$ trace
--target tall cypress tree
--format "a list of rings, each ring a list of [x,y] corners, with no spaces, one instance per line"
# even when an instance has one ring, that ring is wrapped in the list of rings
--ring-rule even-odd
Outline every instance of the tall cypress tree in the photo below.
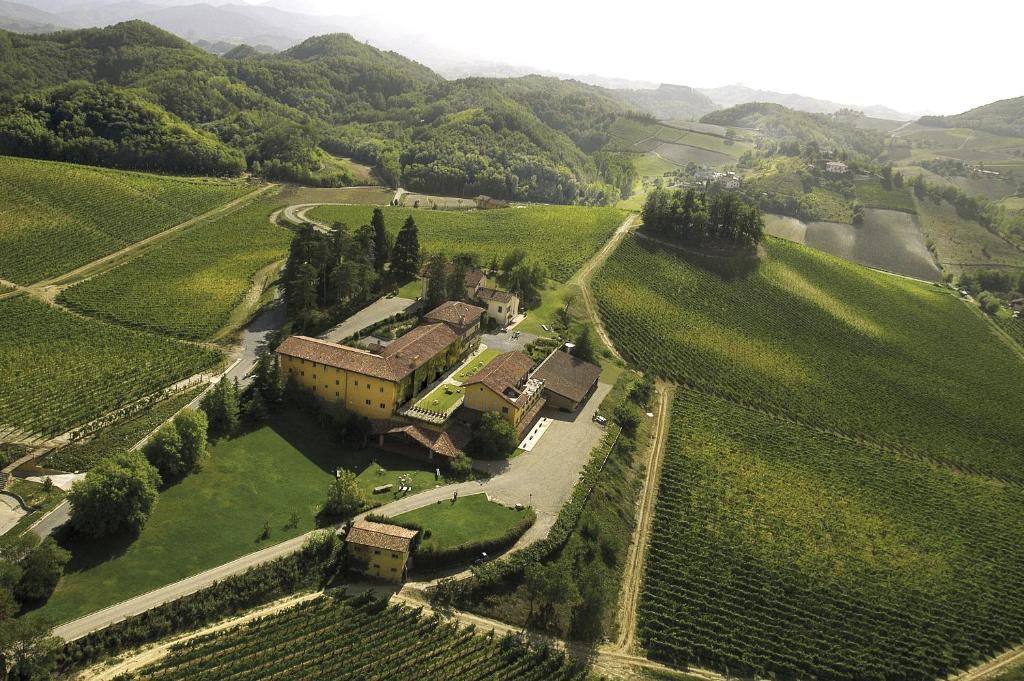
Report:
[[[400,281],[409,281],[417,276],[421,263],[421,252],[418,237],[418,229],[411,214],[406,220],[398,234],[391,255],[391,273]]]
[[[391,241],[390,236],[386,230],[385,225],[383,211],[379,208],[374,208],[371,223],[374,235],[374,247],[375,249],[373,261],[374,267],[379,273],[383,271],[391,256]]]

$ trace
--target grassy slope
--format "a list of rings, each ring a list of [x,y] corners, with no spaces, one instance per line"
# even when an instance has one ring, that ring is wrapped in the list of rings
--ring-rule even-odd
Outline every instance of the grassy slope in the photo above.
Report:
[[[514,208],[461,212],[400,208],[383,208],[388,231],[395,235],[408,216],[412,215],[418,227],[420,244],[428,252],[445,252],[451,255],[461,252],[474,252],[486,263],[495,255],[499,260],[515,248],[525,249],[532,259],[547,266],[553,278],[565,281],[604,244],[626,215],[615,208],[568,207],[564,206],[531,206],[524,208]],[[325,223],[342,222],[353,230],[369,222],[373,210],[360,206],[325,206],[312,210],[309,217]]]
[[[929,199],[916,200],[918,218],[923,232],[934,246],[943,267],[955,273],[964,269],[972,270],[994,265],[1010,265],[1024,268],[1024,254],[997,236],[989,232],[975,222],[960,218],[953,207],[945,202],[936,204]]]
[[[1024,626],[1024,594],[1018,586],[1024,571],[1024,548],[1016,539],[1024,529],[1024,489],[962,474],[917,459],[879,453],[875,447],[846,442],[808,428],[786,423],[703,394],[684,391],[677,397],[661,483],[641,609],[641,636],[655,657],[674,663],[708,665],[742,675],[772,671],[797,678],[822,677],[829,668],[828,678],[932,679],[1017,643]]]
[[[222,359],[216,351],[58,311],[32,299],[20,297],[0,302],[0,359],[0,422],[43,432],[58,432],[84,423],[131,401],[153,393],[176,381],[207,369]]]
[[[484,541],[500,537],[529,514],[528,510],[519,511],[488,500],[484,493],[460,497],[454,504],[449,499],[396,516],[395,521],[418,523],[424,530],[431,530],[431,536],[423,540],[422,545],[441,549],[457,546],[473,541]]]
[[[857,180],[854,185],[857,199],[866,207],[894,210],[911,213],[915,213],[916,209],[913,197],[908,187],[894,188],[885,191],[877,177],[863,180]]]
[[[395,482],[402,473],[412,475],[414,491],[434,485],[434,475],[411,462],[378,452],[353,452],[333,441],[326,432],[303,414],[287,413],[276,418],[271,425],[238,438],[215,444],[203,470],[164,490],[150,518],[138,538],[99,542],[71,537],[61,539],[74,555],[52,598],[38,612],[64,622],[132,596],[156,588],[313,529],[335,467],[342,466],[358,471],[360,485],[367,497],[373,486]],[[260,540],[265,520],[272,528],[270,540]],[[299,521],[293,528],[288,521],[295,512]],[[381,475],[375,461],[383,465],[388,471]],[[390,500],[390,496],[378,495],[375,502]]]
[[[69,289],[62,294],[61,301],[83,312],[130,326],[197,340],[210,338],[225,324],[251,287],[254,275],[267,264],[285,257],[293,232],[270,224],[266,218],[279,204],[279,199],[272,198],[255,202],[243,208],[188,230],[127,264]]]
[[[1024,366],[1006,345],[997,341],[991,328],[953,297],[934,288],[880,274],[792,243],[771,239],[764,243],[764,256],[755,271],[715,273],[709,266],[721,267],[720,261],[687,262],[674,252],[637,238],[627,240],[594,279],[595,296],[605,323],[617,347],[631,361],[658,375],[830,430],[993,475],[1022,481],[1024,425],[1017,417],[1024,408],[1020,386],[1024,380]]]
[[[0,278],[24,284],[64,273],[211,209],[252,190],[241,182],[180,178],[95,168],[86,166],[0,156],[0,183],[4,188],[4,200],[0,212]]]

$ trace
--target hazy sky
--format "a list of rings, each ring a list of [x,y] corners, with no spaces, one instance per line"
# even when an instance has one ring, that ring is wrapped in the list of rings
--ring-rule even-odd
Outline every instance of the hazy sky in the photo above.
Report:
[[[460,0],[396,0],[378,5],[396,31],[420,33],[443,45],[493,60],[551,70],[709,87],[735,83],[861,105],[883,104],[908,112],[956,113],[1001,98],[1024,95],[1019,59],[1024,19],[1024,2],[979,0],[967,3],[862,0],[858,2],[713,0],[705,2],[580,2],[524,0],[496,3]],[[367,3],[338,0],[296,0],[296,9],[307,4],[332,14],[366,14]]]

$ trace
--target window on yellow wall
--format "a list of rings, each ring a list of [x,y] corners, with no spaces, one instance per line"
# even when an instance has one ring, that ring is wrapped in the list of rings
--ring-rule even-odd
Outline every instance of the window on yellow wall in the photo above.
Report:
[[[380,403],[380,408],[382,409],[386,409],[386,407],[385,403]]]
[[[508,412],[509,411],[507,406],[503,406],[502,409],[502,413],[507,414]]]
[[[336,397],[340,397],[340,392],[337,392],[336,390]]]
[[[336,385],[340,385],[340,380],[336,380]]]
[[[366,405],[371,405],[371,400],[369,399],[368,398],[365,402]]]
[[[382,385],[380,388],[380,392],[383,393],[384,393],[384,388]]]

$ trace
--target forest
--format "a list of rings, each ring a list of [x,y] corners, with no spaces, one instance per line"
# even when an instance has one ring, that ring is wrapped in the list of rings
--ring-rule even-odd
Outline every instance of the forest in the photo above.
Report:
[[[246,170],[269,179],[340,185],[353,181],[343,173],[324,176],[323,151],[371,165],[382,182],[416,191],[569,204],[610,204],[631,193],[637,175],[626,157],[598,151],[608,139],[608,126],[628,108],[601,88],[536,76],[513,79],[470,78],[448,82],[426,67],[393,52],[380,51],[343,33],[314,37],[282,53],[267,55],[239,49],[224,57],[209,54],[171,34],[138,20],[107,27],[28,36],[0,31],[0,125],[0,153],[138,169],[201,175],[236,175]]]
[[[642,214],[645,227],[656,233],[687,243],[697,244],[724,245],[747,248],[756,246],[763,237],[764,225],[759,209],[736,194],[728,192],[710,194],[691,188],[684,190],[667,190],[658,188],[648,194],[643,207]]]

